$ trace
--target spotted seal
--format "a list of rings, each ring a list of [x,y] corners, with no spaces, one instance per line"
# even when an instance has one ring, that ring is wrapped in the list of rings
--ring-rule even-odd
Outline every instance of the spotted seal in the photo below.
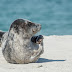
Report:
[[[43,52],[44,50],[43,46],[43,42],[40,43],[42,44],[37,44],[32,42],[31,40],[32,36],[33,36],[38,32],[41,30],[41,25],[39,24],[34,23],[28,20],[22,19],[18,19],[16,20],[12,23],[10,27],[9,32],[5,33],[3,36],[2,43],[1,48],[2,46],[2,51],[3,55],[7,62],[15,64],[22,64],[27,63],[36,62],[40,56]]]

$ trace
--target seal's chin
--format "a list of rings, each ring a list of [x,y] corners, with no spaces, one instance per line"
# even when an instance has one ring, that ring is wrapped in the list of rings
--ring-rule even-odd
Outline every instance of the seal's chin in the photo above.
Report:
[[[33,34],[35,34],[41,30],[42,29],[36,29],[38,30],[32,29]]]
[[[36,32],[33,28],[32,31],[34,34]]]
[[[36,30],[32,29],[33,34],[36,34],[38,32]]]

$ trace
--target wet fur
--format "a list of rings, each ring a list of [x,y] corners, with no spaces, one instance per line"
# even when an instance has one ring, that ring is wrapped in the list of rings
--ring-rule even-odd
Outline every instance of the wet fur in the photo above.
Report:
[[[7,62],[15,64],[13,63],[17,64],[15,63],[21,64],[33,62],[36,62],[40,56],[43,52],[44,51],[43,48],[43,42],[40,44],[36,44],[32,42],[31,41],[32,35],[33,37],[35,33],[36,34],[39,30],[40,32],[41,26],[42,25],[33,23],[31,21],[20,19],[18,19],[14,21],[11,25],[8,33],[6,33],[3,35],[2,44],[2,51],[3,55]]]

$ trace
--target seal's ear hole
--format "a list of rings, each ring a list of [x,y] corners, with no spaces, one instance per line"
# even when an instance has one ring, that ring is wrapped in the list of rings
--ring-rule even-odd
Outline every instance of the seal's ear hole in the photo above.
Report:
[[[28,25],[30,28],[32,23],[30,21],[29,23],[28,21]]]

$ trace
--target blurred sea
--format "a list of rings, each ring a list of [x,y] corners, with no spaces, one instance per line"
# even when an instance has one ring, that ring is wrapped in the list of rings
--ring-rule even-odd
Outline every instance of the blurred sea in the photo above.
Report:
[[[72,0],[0,0],[0,30],[8,31],[8,30],[10,26],[13,21],[19,18],[28,19],[32,21],[33,22],[40,23],[42,25],[42,29],[39,33],[39,34],[46,35],[72,35]]]

